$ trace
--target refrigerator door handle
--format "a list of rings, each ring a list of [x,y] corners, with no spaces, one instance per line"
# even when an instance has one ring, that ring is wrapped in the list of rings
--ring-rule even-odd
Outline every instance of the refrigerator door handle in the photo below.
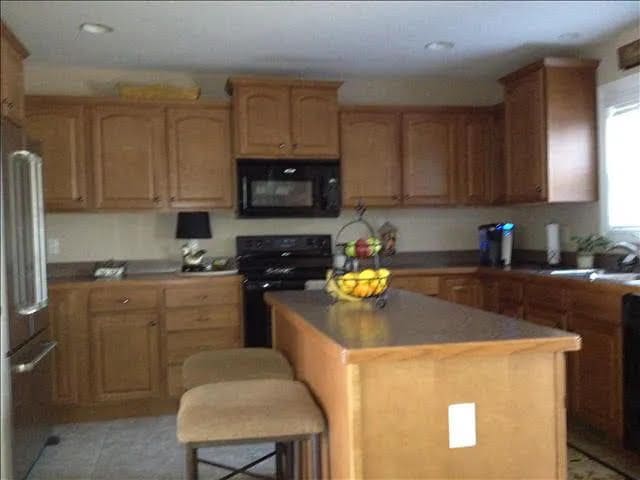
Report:
[[[18,296],[16,304],[18,313],[24,315],[31,315],[46,307],[48,303],[46,269],[44,211],[42,172],[42,159],[37,155],[25,150],[15,152],[11,155],[12,179],[11,183],[13,202],[12,214],[17,237],[14,243],[18,251],[14,259],[15,264],[14,273]]]
[[[11,368],[13,372],[18,373],[24,373],[33,371],[37,366],[49,353],[55,349],[57,345],[57,341],[50,341],[42,344],[43,348],[32,360],[28,362],[15,365]]]

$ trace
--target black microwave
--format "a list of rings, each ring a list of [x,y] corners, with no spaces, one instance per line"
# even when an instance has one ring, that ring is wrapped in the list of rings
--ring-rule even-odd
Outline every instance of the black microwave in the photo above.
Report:
[[[340,184],[340,170],[338,161],[300,160],[292,161],[254,160],[240,159],[237,164],[238,194],[238,217],[337,217],[340,212],[341,191]]]

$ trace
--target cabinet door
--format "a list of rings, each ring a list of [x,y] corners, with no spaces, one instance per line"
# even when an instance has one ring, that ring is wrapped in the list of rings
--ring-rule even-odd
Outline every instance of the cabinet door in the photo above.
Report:
[[[469,306],[476,308],[480,308],[482,304],[482,297],[481,286],[478,280],[467,277],[455,277],[451,278],[442,278],[441,295],[442,298],[451,302]]]
[[[180,208],[219,208],[232,206],[232,160],[230,148],[230,114],[228,109],[182,108],[170,108],[167,112],[170,206]]]
[[[66,211],[81,210],[87,207],[86,175],[85,168],[86,161],[85,146],[85,126],[84,107],[77,105],[39,105],[27,107],[26,128],[29,137],[39,141],[43,160],[43,175],[45,207],[48,211]]]
[[[454,115],[446,114],[403,114],[402,124],[403,178],[404,204],[411,205],[438,205],[454,203],[454,171],[455,167],[458,118]]]
[[[291,115],[292,153],[294,157],[339,158],[338,119],[338,113],[337,90],[331,89],[292,87],[291,92]]]
[[[394,288],[402,289],[421,294],[431,296],[437,296],[440,292],[440,278],[436,276],[394,276],[392,278],[390,286]]]
[[[506,139],[505,143],[507,182],[507,202],[533,202],[545,200],[547,196],[546,187],[546,147],[543,70],[537,70],[507,86],[505,93],[505,111]]]
[[[482,308],[485,310],[497,313],[499,312],[499,283],[494,280],[484,278],[482,281]]]
[[[290,121],[290,88],[286,86],[258,86],[239,86],[235,88],[233,95],[235,128],[234,132],[236,157],[244,157],[269,158],[285,156],[291,154]]]
[[[490,174],[492,167],[492,131],[493,122],[491,114],[472,113],[464,116],[461,122],[461,139],[460,143],[461,151],[457,170],[458,198],[459,203],[470,205],[490,203]]]
[[[0,71],[1,109],[1,115],[9,118],[17,124],[21,125],[24,119],[24,89],[23,58],[19,52],[15,50],[4,34],[4,24],[2,28],[3,32],[2,39],[0,43],[0,49],[1,67]]]
[[[505,153],[504,145],[505,141],[505,133],[504,104],[500,104],[493,112],[492,131],[491,155],[489,171],[489,189],[488,193],[489,201],[493,204],[503,204],[506,200],[506,176]]]
[[[620,326],[587,313],[571,311],[569,315],[568,324],[569,330],[580,335],[582,339],[581,351],[570,353],[569,358],[571,413],[577,418],[618,438],[621,434],[622,416],[621,386],[622,380],[622,335]]]
[[[400,124],[399,115],[394,113],[366,112],[346,112],[341,114],[341,125],[343,205],[354,206],[361,202],[369,206],[397,206],[401,200]]]
[[[497,313],[510,317],[515,318],[522,319],[524,315],[524,310],[522,304],[515,303],[507,300],[500,299],[498,305],[498,309]]]
[[[87,289],[51,290],[49,297],[49,320],[51,332],[51,338],[57,342],[57,346],[53,353],[53,367],[52,371],[53,379],[53,402],[61,404],[79,404],[81,386],[88,384],[88,372],[86,366],[88,339],[86,335],[87,329]]]
[[[94,384],[95,401],[107,401],[153,397],[158,395],[159,388],[158,317],[157,313],[111,313],[95,315],[91,319],[91,345],[92,377]]]
[[[113,105],[115,106],[96,106],[92,112],[92,149],[96,202],[96,209],[148,209],[166,206],[166,161],[164,119],[163,108]]]
[[[524,319],[530,322],[543,326],[559,329],[566,329],[566,317],[565,313],[559,310],[540,305],[530,304],[526,304]]]

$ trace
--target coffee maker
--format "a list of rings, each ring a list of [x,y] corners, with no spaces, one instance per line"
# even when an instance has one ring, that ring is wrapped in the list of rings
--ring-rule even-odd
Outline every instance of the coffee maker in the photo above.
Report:
[[[513,223],[506,222],[504,223],[495,223],[478,226],[479,238],[480,260],[482,265],[497,267],[511,265],[511,261],[513,246],[513,237],[515,226]]]

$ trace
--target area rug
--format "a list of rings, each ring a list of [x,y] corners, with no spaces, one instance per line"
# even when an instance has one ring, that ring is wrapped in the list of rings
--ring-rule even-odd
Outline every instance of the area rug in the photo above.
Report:
[[[568,480],[627,480],[630,478],[617,473],[612,470],[574,449],[570,447],[568,449]]]

